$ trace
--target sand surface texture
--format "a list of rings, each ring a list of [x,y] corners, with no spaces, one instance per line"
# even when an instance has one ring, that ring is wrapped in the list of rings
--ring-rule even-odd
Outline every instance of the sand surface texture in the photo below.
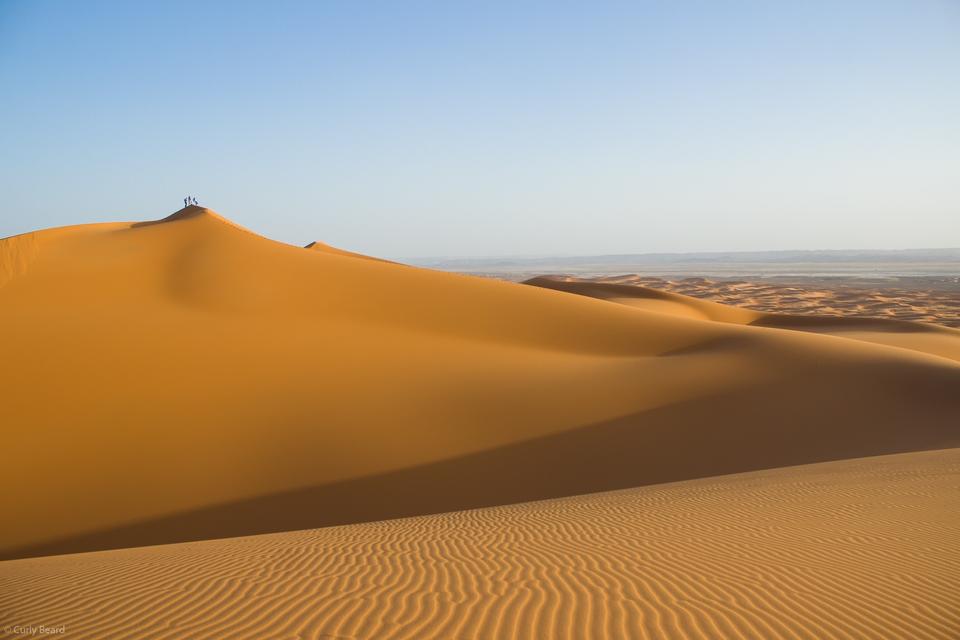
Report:
[[[64,637],[97,640],[104,638],[198,639],[243,638],[459,638],[582,638],[935,639],[953,640],[960,635],[960,450],[954,449],[816,464],[441,515],[260,536],[11,561],[0,564],[0,608],[3,624],[66,625]]]
[[[893,320],[839,325],[832,319],[767,315],[674,294],[650,294],[633,286],[545,282],[532,286],[426,270],[375,260],[316,245],[308,249],[265,239],[199,206],[187,208],[160,222],[87,225],[47,230],[0,240],[0,389],[5,445],[0,474],[0,558],[14,558],[292,530],[490,506],[828,460],[960,446],[960,371],[958,330]]]

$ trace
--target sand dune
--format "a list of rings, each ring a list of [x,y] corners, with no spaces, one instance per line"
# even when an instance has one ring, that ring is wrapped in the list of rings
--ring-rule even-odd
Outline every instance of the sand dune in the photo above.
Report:
[[[666,292],[670,292],[763,312],[890,319],[937,324],[960,329],[960,290],[955,277],[948,283],[949,278],[904,278],[900,283],[881,287],[875,284],[861,283],[855,278],[800,278],[790,284],[774,281],[721,280],[702,277],[671,279],[633,274],[582,279],[591,282],[637,285]],[[903,282],[911,282],[920,281],[909,288],[905,288]]]
[[[305,248],[315,251],[331,254],[377,261],[386,263],[395,264],[394,262],[338,248],[318,241],[314,241],[306,245]]]
[[[1,623],[65,625],[65,638],[266,638],[564,638],[951,639],[960,637],[960,456],[954,449],[802,466],[442,515],[261,536],[13,561],[0,564]]]
[[[583,280],[567,277],[538,277],[526,281],[526,284],[569,292],[618,303],[644,310],[679,316],[759,327],[766,327],[818,333],[909,349],[960,361],[960,330],[934,324],[884,318],[830,315],[811,315],[784,313],[769,313],[634,284],[598,281],[597,279]],[[709,280],[698,278],[701,287],[706,289],[711,285]]]
[[[0,240],[0,394],[6,445],[0,473],[0,555],[6,558],[270,532],[519,502],[817,461],[960,446],[960,365],[950,359],[956,335],[937,333],[927,348],[888,346],[910,333],[886,326],[889,340],[785,330],[711,317],[711,311],[664,313],[543,288],[455,275],[282,244],[254,234],[205,209],[190,207],[160,222],[77,226]]]

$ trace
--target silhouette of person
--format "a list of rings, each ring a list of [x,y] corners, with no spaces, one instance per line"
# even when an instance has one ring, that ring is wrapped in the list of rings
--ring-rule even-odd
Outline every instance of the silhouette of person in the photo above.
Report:
[[[184,207],[187,207],[189,203],[189,197],[185,197],[183,200],[184,204]]]

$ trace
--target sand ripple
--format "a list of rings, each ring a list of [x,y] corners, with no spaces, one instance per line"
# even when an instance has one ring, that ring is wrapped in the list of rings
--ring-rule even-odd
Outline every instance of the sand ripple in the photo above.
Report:
[[[68,638],[675,638],[958,638],[960,628],[960,448],[777,469],[584,496],[364,524],[241,538],[11,561],[0,564],[0,625],[65,625]]]

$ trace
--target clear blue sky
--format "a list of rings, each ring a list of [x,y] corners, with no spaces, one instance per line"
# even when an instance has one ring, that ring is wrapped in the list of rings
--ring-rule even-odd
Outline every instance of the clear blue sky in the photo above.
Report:
[[[0,0],[0,236],[51,226],[91,221],[158,218],[178,209],[185,194],[264,235],[299,245],[318,240],[387,257],[563,254],[812,248],[914,248],[960,246],[960,4],[957,0],[699,1],[563,2],[128,2]]]

